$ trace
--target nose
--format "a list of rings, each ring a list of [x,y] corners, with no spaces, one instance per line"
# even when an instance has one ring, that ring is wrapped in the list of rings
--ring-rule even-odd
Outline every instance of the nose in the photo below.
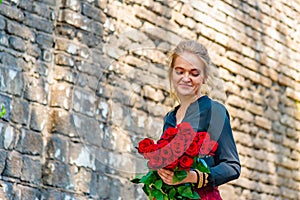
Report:
[[[189,80],[189,75],[190,75],[188,71],[186,71],[183,75],[183,76],[182,80],[185,81],[189,81],[190,79]]]

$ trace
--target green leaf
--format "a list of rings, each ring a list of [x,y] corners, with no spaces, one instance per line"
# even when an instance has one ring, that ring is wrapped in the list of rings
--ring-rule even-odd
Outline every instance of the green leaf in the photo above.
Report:
[[[135,183],[140,183],[140,181],[141,179],[136,177],[132,179],[131,178],[130,182]]]
[[[187,172],[183,170],[178,170],[174,172],[173,181],[173,183],[179,182],[186,178],[187,176]]]
[[[175,199],[176,191],[175,187],[174,189],[173,187],[169,192],[169,199]]]
[[[136,177],[130,180],[132,183],[142,183],[140,182],[141,178],[145,175],[142,174],[138,174]]]
[[[193,192],[190,185],[186,185],[178,187],[178,193],[185,197],[192,198],[193,198]]]
[[[164,196],[162,192],[160,190],[154,189],[152,193],[152,194],[156,199],[157,200],[164,200]]]
[[[0,5],[2,2],[2,0],[0,0]]]
[[[154,185],[156,188],[156,189],[160,190],[163,184],[163,182],[160,178],[160,180],[156,180],[154,184]]]
[[[154,182],[156,178],[155,172],[153,171],[149,171],[146,175],[141,178],[140,182],[145,184],[149,184],[154,183]]]
[[[209,174],[210,172],[210,170],[204,159],[198,158],[196,164],[195,169],[196,167],[199,171],[204,172]]]
[[[151,192],[151,190],[149,186],[149,185],[144,184],[144,186],[142,188],[146,195],[149,196]]]
[[[0,118],[4,117],[6,114],[6,110],[3,104],[1,106]],[[1,1],[2,0],[0,0],[0,1]]]
[[[200,199],[200,198],[199,194],[195,191],[193,191],[193,197],[190,197],[190,199]]]

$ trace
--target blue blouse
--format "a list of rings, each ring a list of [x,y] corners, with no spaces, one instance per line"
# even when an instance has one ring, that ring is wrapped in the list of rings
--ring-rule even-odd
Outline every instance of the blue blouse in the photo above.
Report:
[[[196,101],[191,104],[188,108],[182,122],[189,122],[195,131],[205,131],[209,133],[211,138],[218,142],[218,147],[214,155],[215,156],[211,156],[203,157],[209,167],[211,172],[208,178],[208,185],[214,187],[218,186],[227,182],[238,178],[240,174],[241,167],[238,154],[233,136],[231,127],[230,122],[230,118],[228,112],[224,106],[220,103],[211,99],[207,96],[202,96]],[[169,127],[176,127],[176,112],[180,106],[177,106],[174,110],[170,111],[164,118],[164,123],[163,132]]]

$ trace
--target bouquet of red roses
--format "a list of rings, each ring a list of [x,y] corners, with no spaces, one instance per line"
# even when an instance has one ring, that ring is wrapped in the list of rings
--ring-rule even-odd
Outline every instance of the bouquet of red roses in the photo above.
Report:
[[[170,127],[165,131],[161,138],[155,143],[151,138],[146,138],[139,142],[138,148],[138,152],[144,156],[144,158],[148,160],[147,164],[150,171],[145,175],[141,175],[131,180],[134,183],[144,183],[143,189],[150,200],[160,200],[183,199],[200,199],[198,193],[194,191],[194,185],[189,183],[177,185],[169,185],[164,183],[158,174],[156,170],[162,168],[168,169],[174,171],[173,181],[174,183],[182,180],[187,177],[187,171],[194,169],[207,173],[210,173],[209,169],[201,156],[212,156],[216,150],[218,145],[216,141],[210,139],[210,135],[206,132],[195,132],[189,123],[183,122],[175,127]]]

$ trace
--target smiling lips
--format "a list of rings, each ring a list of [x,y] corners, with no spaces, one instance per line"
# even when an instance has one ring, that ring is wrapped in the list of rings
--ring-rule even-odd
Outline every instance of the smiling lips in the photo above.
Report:
[[[192,85],[184,84],[179,84],[179,86],[186,87],[192,87]]]

